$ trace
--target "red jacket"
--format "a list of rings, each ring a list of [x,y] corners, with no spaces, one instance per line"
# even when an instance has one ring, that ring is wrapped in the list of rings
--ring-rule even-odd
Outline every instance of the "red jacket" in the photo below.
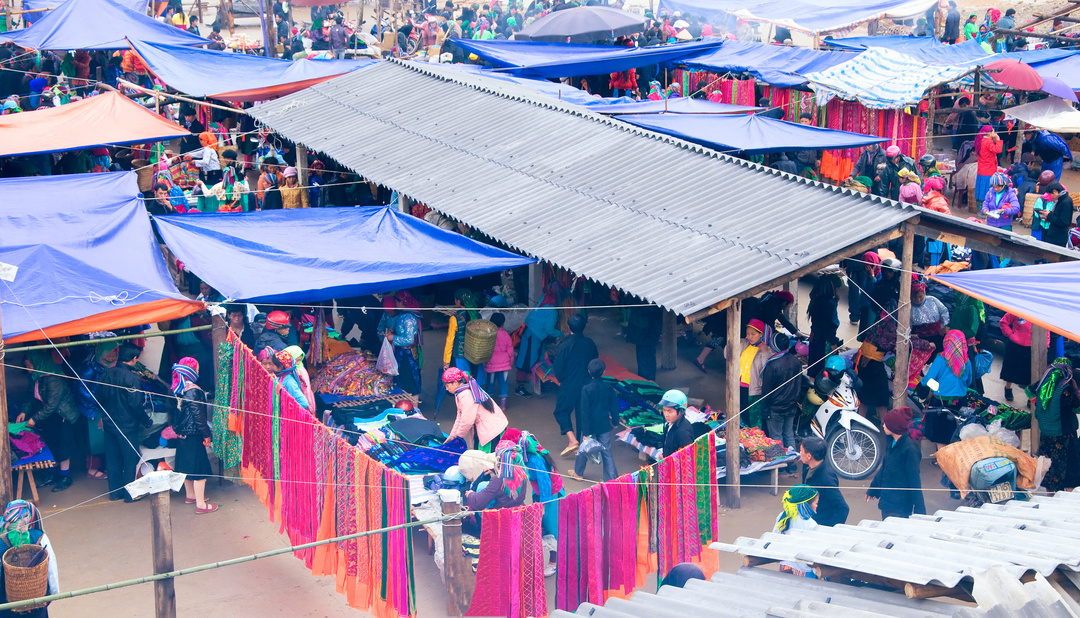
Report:
[[[988,176],[992,175],[998,171],[998,166],[997,155],[1001,153],[1003,148],[1003,143],[999,140],[993,140],[984,136],[980,143],[980,148],[978,153],[977,174],[980,176]]]
[[[1031,323],[1016,316],[1010,313],[1006,313],[1001,319],[999,323],[1002,332],[1015,344],[1026,347],[1030,347],[1031,343]],[[1047,333],[1047,345],[1049,345],[1049,333]]]
[[[616,73],[612,73],[610,77],[610,86],[614,89],[620,89],[633,90],[638,87],[636,76],[636,72],[633,68],[627,71]]]

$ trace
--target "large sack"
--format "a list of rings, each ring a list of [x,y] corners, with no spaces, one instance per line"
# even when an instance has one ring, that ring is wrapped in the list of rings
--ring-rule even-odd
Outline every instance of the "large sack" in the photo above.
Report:
[[[1006,457],[1017,465],[1017,489],[1034,489],[1037,464],[1035,459],[1017,448],[1011,446],[999,439],[988,436],[978,436],[948,445],[938,450],[935,456],[941,469],[948,477],[961,493],[961,498],[965,497],[969,489],[969,477],[972,466],[979,461],[993,457]]]

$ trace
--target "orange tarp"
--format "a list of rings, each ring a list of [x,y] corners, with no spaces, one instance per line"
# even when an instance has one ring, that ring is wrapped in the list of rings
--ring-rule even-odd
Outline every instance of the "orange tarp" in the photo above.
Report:
[[[167,120],[116,92],[109,92],[58,107],[0,116],[0,157],[71,150],[103,145],[149,142],[189,135],[187,130]]]
[[[4,343],[11,343],[42,340],[47,337],[52,339],[96,332],[116,330],[127,327],[178,319],[204,309],[205,303],[198,301],[190,301],[161,299],[120,308],[73,321],[52,326],[4,339]]]

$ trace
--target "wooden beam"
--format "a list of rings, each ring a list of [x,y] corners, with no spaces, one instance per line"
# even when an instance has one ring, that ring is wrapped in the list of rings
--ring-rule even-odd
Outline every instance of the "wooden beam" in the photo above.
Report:
[[[1069,16],[1057,16],[1035,15],[1035,18],[1042,21],[1048,21],[1059,20],[1063,22],[1072,23],[1080,23],[1080,19]]]
[[[171,507],[170,503],[171,491],[167,489],[150,495],[152,511],[152,541],[154,574],[168,573],[174,570],[173,545],[171,523]],[[174,580],[171,578],[154,581],[155,605],[155,618],[177,618]]]
[[[661,342],[661,363],[660,368],[666,370],[672,370],[676,368],[677,356],[676,317],[675,313],[671,311],[665,311],[663,315]]]
[[[775,559],[753,556],[743,555],[743,567],[753,567],[776,562]]]
[[[473,591],[468,576],[472,574],[471,566],[467,562],[462,551],[462,526],[460,518],[442,522],[444,558],[444,577],[448,591],[447,616],[463,616],[470,606]],[[449,502],[442,502],[443,515],[454,515],[461,511],[460,504]]]
[[[946,220],[923,218],[916,227],[916,234],[932,239],[942,240],[954,244],[963,244],[970,248],[1029,264],[1041,260],[1056,262],[1063,260],[1063,256],[1059,253],[1013,242],[1008,238],[993,234],[959,227]]]
[[[726,380],[725,416],[726,446],[726,474],[725,478],[726,492],[726,506],[734,509],[741,508],[740,471],[739,457],[740,451],[741,424],[740,419],[740,359],[741,301],[736,300],[727,309]]]
[[[1033,384],[1038,384],[1047,368],[1047,329],[1031,322],[1031,380]],[[1031,418],[1030,441],[1030,449],[1033,456],[1038,454],[1040,437],[1040,431],[1036,416],[1032,413]]]
[[[1075,44],[1080,43],[1076,38],[1050,34],[1044,34],[1029,32],[1025,30],[1007,29],[995,29],[994,32],[997,33],[1017,36],[1021,36],[1027,38],[1038,38]]]
[[[820,579],[828,578],[833,581],[846,579],[850,579],[872,584],[894,590],[902,590],[907,582],[903,581],[867,573],[825,565],[815,565],[813,569]]]
[[[938,597],[949,597],[969,601],[973,600],[971,594],[960,588],[948,588],[943,586],[906,583],[904,586],[905,595],[909,598],[916,599],[926,599]]]
[[[915,225],[910,223],[904,223],[903,230],[902,268],[900,276],[899,307],[897,317],[898,322],[893,385],[893,409],[905,406],[909,379],[910,342],[911,290],[911,278],[909,274],[912,270],[913,262],[913,251],[915,231]]]
[[[877,234],[859,242],[834,252],[807,265],[786,274],[754,287],[729,299],[717,303],[708,308],[686,316],[685,320],[689,323],[702,319],[718,312],[728,307],[733,299],[743,299],[758,295],[781,286],[785,282],[795,280],[854,255],[858,255],[885,244],[889,241],[901,236],[899,226]]]

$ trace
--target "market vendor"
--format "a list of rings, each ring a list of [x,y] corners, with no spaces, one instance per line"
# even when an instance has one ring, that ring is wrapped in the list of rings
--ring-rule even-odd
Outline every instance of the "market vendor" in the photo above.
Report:
[[[663,457],[666,457],[693,443],[695,438],[692,425],[685,417],[685,413],[688,402],[686,395],[682,391],[673,389],[665,392],[659,403],[665,420]]]
[[[950,322],[950,312],[938,298],[927,294],[927,284],[922,281],[912,282],[910,292],[911,302],[910,325],[912,332],[920,337],[933,343],[939,352],[942,348],[942,342],[946,327]]]
[[[500,456],[509,459],[514,458],[514,453],[501,448],[499,454],[482,452],[477,450],[467,450],[461,455],[458,465],[460,471],[469,484],[463,496],[463,506],[472,511],[511,508],[523,505],[528,493],[524,464],[520,457],[520,452],[515,446],[510,451],[517,451],[518,465],[499,466]],[[479,536],[480,517],[463,519],[464,532]],[[497,473],[496,468],[502,469],[502,473]]]
[[[54,484],[53,492],[63,491],[72,485],[73,479],[70,473],[70,458],[75,448],[74,427],[80,416],[69,382],[59,366],[54,360],[52,350],[32,350],[25,355],[24,364],[30,372],[33,383],[33,396],[41,403],[40,410],[31,416],[19,414],[14,422],[19,423],[25,422],[38,433],[49,448],[59,465],[58,471],[37,482],[38,487]]]
[[[968,347],[966,338],[960,330],[950,330],[943,339],[944,343],[939,355],[932,362],[921,382],[923,386],[929,387],[929,381],[934,380],[938,385],[934,392],[939,397],[946,400],[960,398],[966,396],[968,389],[973,383],[973,372],[971,363],[968,357]]]
[[[1053,492],[1080,485],[1080,445],[1077,438],[1078,421],[1077,414],[1080,410],[1080,391],[1074,378],[1072,362],[1067,358],[1062,357],[1055,360],[1041,379],[1036,389],[1036,403],[1034,415],[1040,431],[1038,454],[1050,458],[1051,464],[1041,484],[1046,490]]]
[[[544,504],[544,513],[541,524],[543,537],[558,538],[558,520],[560,499],[566,496],[562,478],[549,451],[531,433],[513,428],[507,428],[504,433],[502,439],[516,444],[521,450],[528,478],[532,486],[533,500]],[[545,576],[554,575],[555,569],[554,552],[550,552],[545,569]]]
[[[464,439],[475,430],[474,445],[477,450],[487,453],[493,452],[508,424],[505,414],[493,400],[468,373],[455,367],[451,367],[443,370],[442,381],[446,391],[454,395],[457,408],[457,416],[455,422],[444,443],[459,437]]]
[[[418,316],[419,302],[408,291],[399,291],[396,295],[384,298],[385,315],[379,327],[384,337],[393,343],[395,357],[399,366],[399,373],[396,382],[397,386],[406,392],[419,396],[422,391],[420,344],[422,343],[420,318]]]
[[[311,414],[316,415],[316,404],[309,374],[303,362],[306,355],[299,346],[294,345],[286,347],[285,351],[293,357],[296,375],[302,391],[308,403],[306,407]]]

